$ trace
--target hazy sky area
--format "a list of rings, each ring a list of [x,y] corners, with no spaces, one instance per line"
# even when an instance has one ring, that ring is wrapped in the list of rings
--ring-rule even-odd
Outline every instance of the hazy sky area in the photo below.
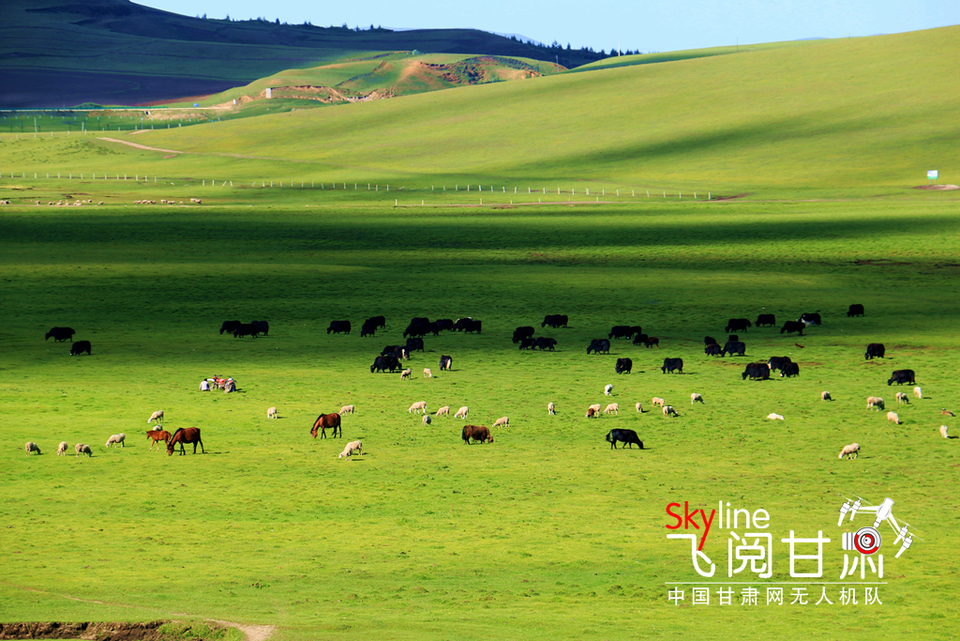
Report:
[[[298,25],[307,21],[317,26],[380,26],[392,28],[474,28],[497,33],[516,34],[548,44],[554,41],[577,48],[586,46],[607,51],[620,45],[624,50],[667,51],[728,45],[816,38],[856,37],[918,30],[960,23],[960,0],[661,0],[649,2],[599,0],[594,2],[490,0],[481,3],[458,0],[421,0],[411,3],[364,0],[325,3],[306,0],[135,0],[140,4],[190,16],[206,15],[210,18],[248,19],[260,17]]]

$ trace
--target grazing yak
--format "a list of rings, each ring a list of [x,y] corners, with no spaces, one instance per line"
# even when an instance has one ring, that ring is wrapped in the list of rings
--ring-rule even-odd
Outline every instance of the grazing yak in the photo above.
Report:
[[[706,346],[712,344],[718,344],[718,342],[714,337],[710,336],[705,336],[704,341],[704,345]]]
[[[745,343],[740,341],[728,340],[720,354],[722,357],[729,353],[731,355],[745,356]]]
[[[343,333],[350,334],[351,330],[351,325],[350,321],[340,320],[335,320],[331,322],[326,331],[327,334],[333,333],[338,334]]]
[[[451,319],[437,319],[433,324],[437,330],[442,331],[454,331],[455,327],[455,322]]]
[[[647,336],[644,342],[644,347],[648,348],[656,346],[659,350],[659,345],[660,339],[657,337],[653,337]]]
[[[745,331],[753,325],[749,320],[744,318],[736,319],[729,319],[724,332],[728,334],[735,331]]]
[[[847,317],[864,316],[864,306],[861,304],[851,304],[848,309],[847,313]]]
[[[421,318],[414,318],[404,331],[402,337],[407,338],[408,336],[421,337],[432,330],[431,325],[428,319],[420,317]]]
[[[617,449],[616,444],[618,441],[623,443],[623,449],[629,446],[632,450],[632,444],[637,444],[641,450],[645,447],[635,431],[628,429],[612,429],[606,436],[606,441],[611,444],[611,449]]]
[[[682,358],[665,358],[661,369],[662,373],[676,372],[682,375],[683,371],[683,362]]]
[[[714,356],[722,355],[721,354],[722,349],[719,344],[715,343],[711,343],[705,345],[704,351],[705,355]]]
[[[885,345],[878,343],[869,343],[866,349],[865,356],[865,360],[869,360],[875,358],[885,358]]]
[[[396,356],[392,355],[377,356],[370,368],[370,373],[388,371],[392,373],[401,367],[399,361]]]
[[[780,370],[780,378],[798,376],[800,372],[798,363],[790,362],[788,363],[784,363]]]
[[[590,354],[592,350],[595,354],[604,353],[609,353],[610,345],[610,341],[607,339],[593,339],[587,349],[587,354]]]
[[[81,353],[86,352],[87,355],[91,355],[91,343],[85,340],[81,341],[74,342],[71,348],[70,353],[71,356],[83,354]]]
[[[269,333],[269,323],[266,321],[261,321],[253,320],[250,324],[254,326],[261,335],[267,336]]]
[[[468,425],[464,425],[462,432],[462,439],[465,444],[471,444],[471,440],[480,442],[481,443],[492,443],[494,440],[488,428],[484,426]]]
[[[377,329],[381,328],[385,328],[385,317],[382,315],[379,316],[371,317],[366,320],[363,324],[368,324]]]
[[[803,331],[806,326],[803,322],[797,321],[786,321],[780,330],[780,334],[797,332],[801,336],[803,335]]]
[[[221,336],[226,332],[232,334],[242,323],[238,320],[232,320],[230,321],[224,321],[221,326],[220,331]]]
[[[807,325],[811,325],[822,326],[821,317],[819,313],[803,313],[800,318],[797,319],[798,322],[801,322]]]
[[[548,337],[536,337],[536,345],[541,351],[545,350],[554,351],[557,343],[556,339]]]
[[[613,326],[608,336],[608,339],[622,339],[624,338],[628,339],[632,338],[635,333],[634,328],[630,326]]]
[[[452,357],[448,355],[441,355],[440,362],[440,367],[441,371],[445,370],[450,371],[452,370]]]
[[[72,339],[73,335],[76,333],[75,330],[69,327],[53,327],[50,331],[46,333],[45,340],[49,339],[51,337],[55,338],[55,342],[64,342]]]
[[[549,325],[551,328],[567,327],[568,323],[568,315],[546,315],[541,325],[542,328]]]
[[[771,357],[767,363],[771,371],[778,370],[782,370],[784,365],[792,362],[791,358],[787,356],[781,357]]]
[[[893,371],[891,378],[887,382],[889,387],[895,382],[899,385],[906,383],[915,384],[915,372],[911,369],[905,369]]]
[[[632,370],[632,360],[629,358],[618,358],[615,365],[615,370],[618,375],[625,373],[629,374]]]
[[[414,351],[424,351],[424,342],[423,338],[419,337],[411,337],[407,339],[405,348],[408,354]]]
[[[533,338],[525,338],[520,341],[519,349],[521,350],[528,349],[532,350],[533,348],[537,346],[537,341]]]
[[[776,320],[774,314],[759,314],[755,324],[757,327],[766,326],[776,326]]]
[[[746,380],[748,377],[753,380],[768,380],[770,376],[770,366],[766,363],[749,363],[746,367],[742,375],[742,380]]]
[[[375,336],[375,333],[378,328],[375,324],[365,321],[361,327],[361,331],[360,336],[362,337],[371,336]]]
[[[645,345],[649,337],[646,333],[638,332],[635,336],[633,340],[633,345]]]
[[[535,328],[531,326],[522,326],[516,328],[513,334],[513,343],[517,343],[525,339],[531,338],[535,332]]]
[[[247,324],[241,323],[233,332],[234,337],[237,338],[247,336],[251,336],[256,339],[259,336],[260,332],[259,328],[252,323]]]

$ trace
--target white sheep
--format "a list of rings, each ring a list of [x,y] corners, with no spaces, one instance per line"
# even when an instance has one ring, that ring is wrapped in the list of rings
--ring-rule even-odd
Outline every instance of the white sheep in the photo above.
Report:
[[[468,406],[462,406],[455,414],[455,418],[459,418],[466,419],[468,415],[469,410]]]
[[[342,415],[347,414],[355,414],[355,406],[352,404],[342,406],[338,413]]]
[[[895,397],[898,404],[909,404],[909,399],[907,394],[903,392],[896,392]]]
[[[352,458],[352,454],[355,452],[362,455],[362,442],[358,440],[359,441],[355,441],[347,443],[344,449],[338,457],[338,459],[346,457],[350,461]]]
[[[270,419],[276,419],[278,415],[278,412],[277,407],[273,406],[267,409],[267,418]]]
[[[509,417],[505,416],[498,419],[493,423],[493,427],[500,428],[504,426],[509,426]]]
[[[613,386],[612,384],[607,384],[604,389],[604,395],[608,396],[612,394]]]
[[[772,420],[785,420],[784,416],[781,415],[776,413],[769,413],[766,418]]]
[[[62,456],[66,454],[68,447],[68,443],[66,442],[61,442],[58,447],[57,454],[57,455]]]
[[[39,455],[41,452],[39,447],[36,443],[32,442],[27,442],[25,445],[25,453],[28,454],[35,452]]]
[[[678,412],[670,405],[663,405],[662,410],[663,416],[679,416]]]
[[[423,373],[424,378],[432,378],[432,372],[430,368],[424,368]]]
[[[429,426],[431,423],[431,416],[428,414],[424,414],[422,418],[422,424],[425,426]]]
[[[592,406],[587,409],[585,416],[587,418],[598,417],[599,413],[597,409],[596,411]]]
[[[697,402],[704,403],[704,401],[701,394],[699,393],[693,392],[695,393],[691,393],[691,405],[693,405]]]
[[[588,407],[588,410],[593,410],[596,415],[600,413],[602,408],[601,404],[593,404]]]
[[[821,400],[825,401],[829,401],[833,400],[829,392],[830,391],[822,391],[820,397],[821,395]]]
[[[419,401],[421,402],[416,402],[410,406],[407,413],[425,413],[427,405],[425,401]]]
[[[125,447],[125,433],[120,433],[110,436],[106,443],[105,447],[109,447],[113,444],[120,444],[122,448]]]
[[[655,406],[664,407],[665,402],[664,399],[657,397],[653,397],[652,400],[652,405]]]
[[[164,414],[163,410],[159,410],[154,412],[148,420],[148,424],[155,420],[159,423],[162,423],[163,417],[164,419]]]
[[[881,410],[885,409],[884,400],[880,397],[876,397],[872,396],[867,398],[867,409],[874,409]]]
[[[550,401],[547,405],[548,415],[554,415],[556,414],[555,407],[555,403]]]
[[[79,456],[81,454],[86,454],[90,457],[92,457],[92,450],[88,445],[80,443],[75,444],[75,456]]]
[[[898,414],[892,411],[886,413],[886,417],[889,422],[893,422],[898,425],[901,423]]]
[[[913,389],[914,396],[918,399],[922,399],[922,391],[921,387],[917,386],[916,385]]]
[[[943,438],[949,438],[948,435],[948,426],[946,425],[941,425],[939,429],[940,433]]]
[[[618,416],[619,407],[618,403],[611,403],[604,408],[603,413],[606,414],[612,413]]]
[[[643,413],[643,409],[642,404],[641,402],[637,402],[635,406],[636,407],[636,411],[640,413]]]
[[[853,443],[843,447],[838,457],[841,460],[845,455],[849,458],[858,458],[859,454],[860,446],[858,443]]]
[[[445,405],[438,409],[435,415],[437,417],[441,416],[445,416],[449,417],[450,407],[449,405]]]
[[[411,369],[407,368],[407,369],[402,370],[400,378],[401,378],[401,380],[405,379],[409,379],[412,373]]]

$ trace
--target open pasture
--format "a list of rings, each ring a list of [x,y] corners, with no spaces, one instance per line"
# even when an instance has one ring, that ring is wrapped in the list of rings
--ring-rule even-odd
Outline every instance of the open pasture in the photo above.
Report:
[[[959,224],[949,205],[933,202],[669,203],[503,210],[398,209],[380,204],[309,208],[280,200],[270,208],[211,207],[150,213],[106,206],[93,211],[8,207],[0,220],[0,263],[4,317],[0,370],[1,620],[91,620],[214,619],[278,626],[274,639],[536,639],[725,638],[794,637],[800,628],[807,638],[940,638],[956,616],[957,565],[951,549],[958,459],[955,440],[941,438],[941,406],[956,410]],[[709,511],[722,499],[742,508],[769,510],[774,538],[822,529],[834,540],[824,554],[825,580],[836,581],[843,561],[835,519],[844,495],[896,499],[896,511],[922,538],[899,560],[889,548],[881,605],[821,605],[745,606],[676,606],[667,600],[667,581],[696,581],[685,543],[666,540],[667,503],[688,501]],[[404,342],[400,334],[412,317],[481,319],[483,333],[429,335],[407,363],[414,375],[370,374],[370,363],[385,345]],[[147,418],[163,408],[165,429],[200,426],[207,454],[149,452]],[[741,331],[746,357],[705,357],[703,335],[724,339],[727,319],[776,313],[778,326]],[[591,338],[605,338],[613,325],[638,325],[661,342],[658,350],[613,339],[609,355],[586,355]],[[802,367],[797,378],[741,381],[745,363],[787,354]],[[914,368],[925,397],[898,408],[886,380],[892,369]],[[350,403],[357,412],[343,416],[343,439],[313,439],[308,432],[316,416]],[[510,336],[522,324],[559,341],[555,352],[521,352]],[[51,327],[68,325],[92,345],[92,355],[68,356],[69,344],[42,340]],[[490,426],[502,415],[510,418],[491,443],[465,446],[459,436],[464,423]],[[436,416],[429,427],[406,409],[422,399],[432,414],[442,405],[471,408],[468,421]],[[221,322],[269,320],[269,336],[253,339],[218,334]],[[603,436],[612,428],[635,429],[647,449],[612,451]],[[820,311],[824,322],[799,336],[779,334],[779,325],[808,311]],[[704,547],[725,577],[726,532],[713,530]],[[235,377],[239,393],[198,392],[200,380],[215,375]],[[882,395],[903,421],[898,427],[864,406],[867,395]],[[91,444],[92,458],[54,455],[60,440]],[[383,313],[388,325],[373,338],[358,336],[362,320]],[[619,415],[584,419],[588,404],[619,403]],[[776,542],[774,581],[789,581],[782,543]],[[540,328],[544,314],[568,314],[569,328]],[[664,357],[683,357],[684,374],[660,374]],[[363,454],[346,461],[336,457],[351,440],[363,440]],[[351,335],[326,334],[330,320],[351,320]],[[886,359],[863,359],[869,342],[885,343]],[[666,419],[650,402],[663,397],[681,416]],[[613,364],[621,356],[633,359],[633,374],[617,376]],[[861,443],[859,460],[837,460],[841,447]],[[108,436],[123,432],[126,448],[105,448]],[[844,316],[851,302],[866,306],[862,319]],[[453,355],[453,371],[439,371],[440,354]],[[42,456],[24,454],[26,441],[39,443]]]

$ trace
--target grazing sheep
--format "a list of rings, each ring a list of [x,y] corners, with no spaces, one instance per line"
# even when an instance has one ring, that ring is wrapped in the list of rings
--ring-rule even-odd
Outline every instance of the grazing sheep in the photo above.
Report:
[[[775,413],[769,413],[766,418],[772,420],[785,420],[783,416],[779,414]]]
[[[603,410],[604,414],[615,413],[613,414],[618,415],[619,407],[618,403],[608,404]]]
[[[278,412],[277,407],[274,406],[267,409],[267,418],[270,419],[276,419],[278,415]],[[342,414],[342,409],[340,413]]]
[[[821,394],[821,399],[824,401],[829,401],[833,400],[829,392],[827,391],[822,391]]]
[[[909,399],[907,394],[902,392],[896,392],[895,396],[898,404],[909,404]]]
[[[455,418],[459,418],[466,419],[468,415],[469,410],[468,406],[463,406],[455,413]]]
[[[592,406],[587,409],[587,411],[584,417],[589,418],[598,417],[598,410],[595,410]]]
[[[547,406],[548,414],[549,415],[554,415],[556,414],[555,410],[555,406],[554,402],[549,402]]]
[[[662,410],[663,416],[679,416],[678,412],[670,405],[663,405]]]
[[[348,460],[352,460],[352,454],[355,452],[362,455],[362,443],[360,440],[347,443],[344,449],[338,457],[338,459],[346,457]]]
[[[664,399],[657,397],[653,397],[652,401],[652,405],[655,406],[664,407],[665,402]]]
[[[889,411],[886,416],[887,420],[896,424],[901,424],[898,414],[892,411]]]
[[[443,406],[436,412],[435,416],[439,417],[440,416],[445,416],[449,417],[450,407],[448,404],[447,406]]]
[[[411,369],[408,368],[401,371],[401,380],[405,379],[409,379],[412,373]]]
[[[874,409],[881,410],[885,409],[884,400],[879,397],[874,397],[872,396],[867,398],[867,409]]]
[[[75,456],[79,456],[81,454],[86,454],[90,457],[92,457],[92,452],[91,448],[87,445],[79,443],[75,445]]]
[[[36,452],[39,456],[41,453],[40,448],[36,443],[32,442],[27,442],[25,445],[25,453],[29,455],[32,452]]]
[[[951,417],[955,416],[953,412],[950,411],[945,408],[941,408],[941,415],[947,416],[951,416]]]
[[[599,404],[593,404],[589,406],[589,409],[593,409],[595,412],[599,414],[601,410],[601,405]]]
[[[509,417],[505,416],[498,419],[494,422],[493,427],[500,428],[504,426],[509,426]]]
[[[945,438],[949,438],[948,435],[948,426],[946,425],[941,425],[939,430],[942,437]]]
[[[704,401],[701,394],[699,393],[693,392],[695,393],[691,393],[691,405],[693,405],[697,402],[704,403]]]
[[[425,401],[420,401],[412,404],[408,410],[408,413],[425,413],[427,405]]]
[[[642,403],[641,402],[637,402],[635,406],[636,407],[636,411],[640,413],[643,413]]]
[[[432,373],[431,369],[427,368],[424,368],[423,372],[423,376],[426,378],[432,378]]]
[[[159,410],[154,412],[148,420],[148,424],[155,420],[159,423],[162,423],[163,417],[164,419],[164,414],[163,410]]]
[[[608,396],[612,394],[613,386],[612,384],[607,384],[604,389],[604,395]]]
[[[125,434],[123,433],[110,436],[104,447],[109,447],[113,444],[120,444],[122,448],[125,447]]]
[[[914,396],[918,399],[922,399],[922,391],[921,387],[917,386],[916,385],[913,389]]]
[[[422,418],[422,423],[425,427],[430,425],[432,420],[430,415],[428,414],[424,414]]]
[[[843,447],[838,457],[841,460],[845,455],[849,458],[858,458],[859,454],[860,446],[858,443],[853,443]]]
[[[57,455],[62,456],[66,454],[68,447],[68,443],[66,442],[61,442],[58,447],[57,454]]]

